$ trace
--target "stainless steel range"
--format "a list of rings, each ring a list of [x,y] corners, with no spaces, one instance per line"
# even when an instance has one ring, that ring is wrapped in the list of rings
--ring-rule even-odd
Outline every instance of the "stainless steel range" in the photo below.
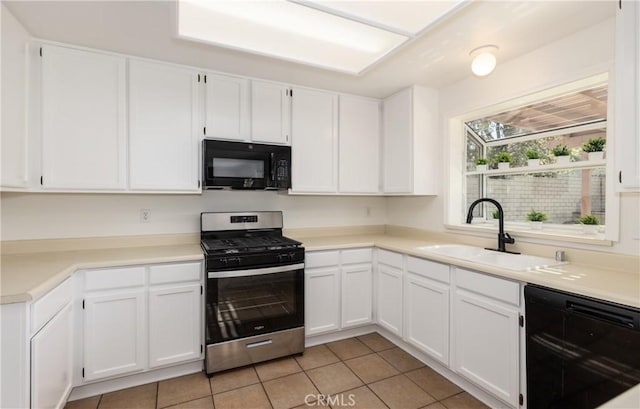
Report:
[[[240,212],[236,213],[201,213],[201,245],[205,252],[206,278],[206,372],[210,376],[215,372],[298,353],[304,352],[304,250],[301,243],[283,236],[282,212]]]

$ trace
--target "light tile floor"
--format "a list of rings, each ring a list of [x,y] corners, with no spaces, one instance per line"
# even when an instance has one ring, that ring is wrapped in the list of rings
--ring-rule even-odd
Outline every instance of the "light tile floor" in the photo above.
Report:
[[[390,408],[407,409],[476,409],[487,408],[482,403],[377,333],[365,335],[308,348],[302,356],[290,357],[215,374],[210,380],[203,372],[109,393],[67,403],[66,409],[156,408],[205,409],[239,409],[270,408],[277,409],[322,407],[364,409]]]

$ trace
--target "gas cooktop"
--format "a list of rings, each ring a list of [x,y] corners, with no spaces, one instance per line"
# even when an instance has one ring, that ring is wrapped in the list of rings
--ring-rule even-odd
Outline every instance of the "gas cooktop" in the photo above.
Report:
[[[200,241],[204,249],[209,255],[216,254],[233,254],[257,252],[272,251],[295,248],[299,247],[302,243],[280,235],[268,235],[264,236],[260,236],[216,238],[205,238]]]

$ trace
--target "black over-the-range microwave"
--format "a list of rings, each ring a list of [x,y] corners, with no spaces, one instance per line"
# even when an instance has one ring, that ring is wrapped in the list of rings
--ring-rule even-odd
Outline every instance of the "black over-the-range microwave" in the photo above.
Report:
[[[287,146],[262,144],[242,142],[233,142],[204,139],[203,144],[203,188],[208,189],[284,190],[291,187],[291,148]]]

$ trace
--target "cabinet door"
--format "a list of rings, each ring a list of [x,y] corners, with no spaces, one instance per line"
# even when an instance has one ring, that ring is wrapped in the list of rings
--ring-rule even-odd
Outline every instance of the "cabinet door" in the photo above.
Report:
[[[249,139],[249,79],[212,74],[206,74],[205,81],[205,121],[204,136],[214,138],[244,141]]]
[[[202,326],[201,311],[201,284],[190,284],[175,287],[150,289],[149,295],[149,367],[154,367],[196,359],[201,356],[201,330]]]
[[[488,299],[458,289],[455,294],[454,307],[454,370],[460,374],[514,407],[518,407],[519,375],[519,325],[518,320],[519,314],[516,309]]]
[[[337,188],[337,147],[336,143],[337,119],[337,95],[319,91],[303,89],[293,89],[292,106],[292,190],[296,192],[336,192]]]
[[[145,363],[145,357],[144,353],[146,340],[145,333],[144,291],[142,289],[128,292],[89,297],[85,298],[84,329],[84,380],[86,381],[134,372],[144,369]]]
[[[615,105],[615,160],[618,184],[617,191],[640,191],[640,73],[640,15],[640,5],[637,1],[622,0],[617,8],[616,25],[616,48]]]
[[[379,182],[380,160],[379,156],[380,134],[380,101],[348,96],[340,96],[339,117],[339,191],[346,193],[376,193],[380,190]]]
[[[407,341],[421,349],[447,366],[449,365],[449,287],[441,283],[409,273],[406,280],[405,295],[405,331]]]
[[[398,336],[402,336],[402,328],[403,314],[402,309],[403,301],[403,272],[399,269],[382,264],[379,264],[377,278],[377,323]]]
[[[340,271],[338,266],[333,267],[315,268],[306,269],[305,274],[305,329],[306,335],[313,335],[326,332],[334,331],[340,329]]]
[[[198,160],[197,137],[198,87],[197,72],[164,64],[132,60],[129,69],[129,116],[130,124],[129,147],[130,188],[138,190],[159,190],[198,191]]]
[[[0,186],[5,187],[26,187],[28,178],[27,168],[29,164],[27,156],[28,152],[27,137],[27,87],[29,82],[28,75],[28,53],[31,36],[7,9],[2,9],[2,22],[1,55],[2,59],[1,82],[1,100],[5,102],[0,107],[2,120],[0,124]]]
[[[383,115],[382,173],[383,177],[383,193],[411,193],[413,184],[413,157],[412,153],[413,145],[412,141],[413,135],[413,114],[412,89],[406,89],[384,100]]]
[[[43,183],[44,188],[95,189],[121,189],[125,187],[126,158],[125,59],[121,57],[47,45],[42,47],[41,115]]]
[[[290,144],[290,137],[291,121],[290,117],[291,105],[291,99],[289,95],[289,90],[286,85],[259,81],[252,81],[251,90],[251,137],[254,142],[281,144]]]
[[[31,408],[63,408],[72,386],[71,370],[72,366],[72,307],[69,303],[31,339]]]
[[[372,304],[373,274],[371,264],[359,264],[355,265],[342,266],[342,328],[371,323],[372,321]]]

